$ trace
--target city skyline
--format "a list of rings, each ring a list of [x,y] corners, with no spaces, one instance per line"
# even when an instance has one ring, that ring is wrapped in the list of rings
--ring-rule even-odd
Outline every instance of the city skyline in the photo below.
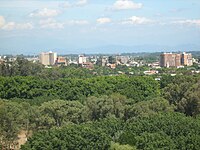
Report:
[[[41,1],[35,0],[2,0],[0,3],[0,54],[37,54],[41,51],[55,50],[62,54],[77,53],[87,53],[140,52],[144,51],[148,52],[157,51],[181,51],[200,50],[200,1],[196,0],[168,0],[167,2],[156,0],[147,1],[143,0],[112,0],[108,1],[98,0],[77,0],[73,1],[61,0],[45,0]]]

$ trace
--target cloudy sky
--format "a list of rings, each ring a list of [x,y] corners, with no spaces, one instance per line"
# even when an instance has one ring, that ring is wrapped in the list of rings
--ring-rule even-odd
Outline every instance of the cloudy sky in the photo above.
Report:
[[[148,51],[148,46],[152,49],[160,50],[175,47],[184,49],[184,46],[189,49],[194,50],[200,50],[200,0],[0,0],[0,54],[18,54],[22,53],[27,54],[36,54],[41,51],[53,50],[62,53],[81,53],[85,52],[92,53],[92,52],[97,53],[105,52],[106,47],[108,48],[106,52],[109,52],[109,49],[116,48],[120,52],[125,52],[122,47],[128,47],[134,51],[134,46],[137,47],[142,46],[144,51]]]

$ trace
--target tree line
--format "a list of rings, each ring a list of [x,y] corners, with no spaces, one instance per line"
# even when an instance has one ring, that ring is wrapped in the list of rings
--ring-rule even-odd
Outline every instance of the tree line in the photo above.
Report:
[[[112,76],[97,77],[82,79],[72,79],[68,78],[56,80],[45,79],[41,78],[33,77],[23,77],[18,76],[14,77],[0,77],[0,98],[4,99],[19,98],[31,99],[36,97],[47,96],[52,96],[60,99],[69,100],[79,100],[89,96],[108,95],[115,93],[119,93],[128,97],[128,98],[132,98],[138,101],[147,99],[153,97],[159,96],[160,92],[159,87],[159,83],[151,77],[136,77],[118,76],[110,77]]]

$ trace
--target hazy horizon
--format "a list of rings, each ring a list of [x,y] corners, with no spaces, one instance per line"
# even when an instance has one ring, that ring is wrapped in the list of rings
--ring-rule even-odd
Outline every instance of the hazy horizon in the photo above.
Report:
[[[200,51],[200,1],[196,0],[167,0],[169,1],[153,0],[149,1],[143,0],[111,0],[109,1],[101,0],[44,0],[0,0],[0,54],[26,54],[36,55],[43,51],[56,51],[61,54],[96,53],[123,53],[146,52],[184,51]]]

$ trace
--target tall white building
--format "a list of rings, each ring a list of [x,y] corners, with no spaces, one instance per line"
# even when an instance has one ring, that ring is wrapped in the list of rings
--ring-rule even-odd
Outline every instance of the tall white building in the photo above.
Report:
[[[87,58],[83,55],[79,55],[78,62],[79,64],[83,64],[87,62]]]
[[[39,60],[41,64],[46,65],[54,65],[56,61],[57,57],[57,53],[51,51],[49,52],[42,52],[39,56]]]

